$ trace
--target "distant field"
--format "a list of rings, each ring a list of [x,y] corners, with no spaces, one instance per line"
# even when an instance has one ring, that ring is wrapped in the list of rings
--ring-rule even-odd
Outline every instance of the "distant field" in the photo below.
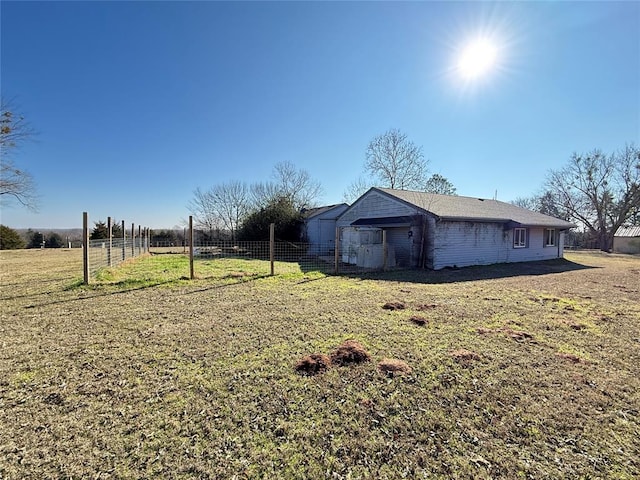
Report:
[[[0,478],[220,478],[351,479],[446,478],[640,478],[640,257],[574,252],[559,261],[479,267],[438,272],[408,271],[358,277],[336,277],[300,270],[297,264],[279,264],[280,276],[267,277],[268,263],[255,260],[211,260],[200,263],[196,281],[184,280],[189,261],[181,254],[143,257],[101,274],[95,285],[81,286],[81,251],[77,250],[0,251]],[[293,367],[307,353],[329,354],[345,339],[357,339],[371,355],[371,361],[351,367],[333,367],[319,376],[300,376]],[[408,375],[391,377],[376,368],[383,358],[401,359],[413,369]],[[405,310],[382,309],[387,302],[403,303]],[[420,317],[427,323],[420,327],[409,318]]]

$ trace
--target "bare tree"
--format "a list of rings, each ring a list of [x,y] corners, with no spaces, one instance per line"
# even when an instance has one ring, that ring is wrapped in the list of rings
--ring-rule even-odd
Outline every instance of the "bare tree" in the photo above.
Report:
[[[312,179],[310,175],[306,170],[297,168],[290,162],[280,162],[274,166],[272,173],[272,181],[254,183],[249,188],[253,210],[258,210],[274,202],[279,198],[286,198],[298,210],[315,206],[319,197],[322,193],[322,188],[319,182]]]
[[[5,103],[4,99],[0,99],[0,199],[6,200],[11,199],[33,211],[37,211],[37,205],[38,199],[35,184],[32,176],[29,172],[17,167],[10,154],[18,148],[21,143],[33,136],[34,132],[23,116],[17,113],[10,102]]]
[[[373,182],[369,178],[361,176],[349,184],[343,194],[343,201],[349,204],[353,202],[357,199],[373,186]]]
[[[592,235],[598,239],[601,250],[607,251],[611,248],[615,231],[626,222],[640,206],[640,151],[635,145],[631,144],[608,156],[599,150],[595,150],[585,155],[573,154],[567,165],[560,170],[551,170],[548,174],[545,186],[554,199],[560,210],[566,212],[569,218],[583,225]]]
[[[529,197],[517,197],[516,199],[508,202],[519,207],[534,211],[537,211],[538,207],[538,197],[534,195]]]
[[[406,135],[394,128],[385,133],[374,137],[368,145],[366,152],[365,170],[372,176],[383,182],[383,186],[399,189],[420,189],[425,185],[427,172],[427,162],[424,158],[421,147],[408,140]]]
[[[213,200],[223,224],[224,228],[231,233],[232,240],[235,240],[235,236],[241,222],[248,214],[250,210],[250,201],[249,190],[246,183],[238,181],[229,182],[214,186],[211,190]]]
[[[438,194],[449,195],[457,195],[456,189],[452,183],[445,177],[439,174],[433,174],[427,181],[425,187],[425,192]]]
[[[188,208],[195,217],[196,223],[199,227],[209,231],[222,230],[228,232],[233,240],[242,221],[250,211],[250,193],[246,183],[238,181],[231,182],[215,185],[205,192],[198,188],[194,191],[194,198],[188,203]]]
[[[250,185],[251,209],[254,210],[258,210],[273,202],[279,195],[280,191],[278,185],[274,182],[269,181],[265,182],[261,182],[255,183]]]
[[[198,187],[193,193],[194,197],[189,202],[187,207],[194,218],[195,225],[196,227],[210,232],[221,229],[222,223],[221,219],[217,211],[210,191],[203,191]]]
[[[319,182],[311,178],[310,174],[305,169],[298,169],[292,162],[279,162],[274,167],[272,176],[280,196],[288,199],[294,206],[298,210],[315,206],[319,197],[322,193],[322,188]]]

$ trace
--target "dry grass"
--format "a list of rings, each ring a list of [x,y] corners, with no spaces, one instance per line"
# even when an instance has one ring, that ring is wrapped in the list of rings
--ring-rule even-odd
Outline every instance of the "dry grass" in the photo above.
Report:
[[[200,265],[198,281],[180,280],[185,266],[173,265],[170,254],[146,258],[103,277],[104,284],[85,289],[76,283],[81,274],[80,251],[0,252],[0,473],[1,480],[27,478],[278,478],[295,479],[318,478],[604,478],[640,478],[640,258],[596,253],[570,253],[567,261],[471,268],[440,272],[392,272],[365,278],[325,277],[291,267],[289,275],[261,278],[266,266],[255,261],[243,264],[220,261]],[[345,340],[356,338],[374,359],[395,358],[408,362],[413,372],[392,377],[381,375],[371,362],[329,369],[323,375],[301,376],[291,366],[307,352],[330,352]],[[426,306],[429,322],[421,328],[406,320]],[[449,354],[464,348],[482,359],[460,363]],[[386,312],[379,307],[389,299],[405,304],[406,310]]]

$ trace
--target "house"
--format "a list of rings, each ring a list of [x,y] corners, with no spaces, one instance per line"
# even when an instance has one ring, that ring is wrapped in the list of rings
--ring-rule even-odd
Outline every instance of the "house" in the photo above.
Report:
[[[640,253],[640,226],[622,226],[615,232],[613,240],[613,251],[617,253],[628,253],[635,254]]]
[[[308,253],[314,255],[332,255],[335,249],[336,219],[348,208],[347,204],[344,203],[305,210],[302,213],[305,225],[305,237],[309,245]]]
[[[437,270],[446,267],[543,260],[563,257],[564,232],[575,226],[568,222],[496,200],[372,187],[341,214],[335,223],[340,229],[340,253],[343,262],[366,266],[379,266],[424,267]]]

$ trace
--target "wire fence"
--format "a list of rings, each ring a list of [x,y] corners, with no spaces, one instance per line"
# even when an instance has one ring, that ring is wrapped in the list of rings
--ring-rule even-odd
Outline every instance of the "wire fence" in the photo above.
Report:
[[[116,266],[127,260],[141,255],[149,251],[148,239],[144,237],[135,237],[133,238],[120,238],[89,240],[88,243],[87,255],[88,265],[88,272],[90,276],[94,277],[98,271],[104,268]]]
[[[394,268],[390,265],[384,266],[381,248],[366,248],[358,254],[348,250],[336,254],[334,242],[325,244],[278,241],[254,241],[250,242],[240,241],[203,241],[195,240],[193,248],[193,263],[196,277],[203,262],[210,262],[220,259],[255,260],[250,270],[265,274],[285,274],[295,272],[319,272],[327,274],[360,274]],[[180,254],[190,256],[190,249],[188,242],[152,241],[149,250],[152,255]],[[379,259],[370,260],[377,252]],[[242,264],[238,264],[238,268],[242,268]]]
[[[274,224],[271,225],[270,241],[252,241],[208,240],[206,235],[193,229],[191,216],[189,229],[181,231],[162,231],[154,234],[150,229],[138,227],[137,234],[134,223],[128,232],[124,229],[124,220],[120,229],[121,238],[113,238],[109,227],[107,238],[89,240],[88,215],[84,213],[83,244],[84,283],[86,284],[103,268],[114,267],[127,260],[148,253],[153,255],[166,254],[188,255],[190,272],[185,272],[185,276],[192,279],[196,277],[200,262],[219,259],[258,260],[251,265],[238,263],[239,270],[245,267],[252,271],[272,275],[296,272],[320,272],[328,274],[357,274],[390,269],[396,266],[393,246],[387,244],[382,236],[381,242],[355,246],[347,242],[342,249],[340,243],[331,242],[326,244],[279,241],[274,237]],[[107,225],[111,225],[110,217]]]

